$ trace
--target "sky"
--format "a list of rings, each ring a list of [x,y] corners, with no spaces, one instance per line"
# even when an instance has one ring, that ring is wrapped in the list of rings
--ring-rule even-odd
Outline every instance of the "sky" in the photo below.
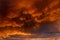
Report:
[[[7,38],[5,37],[10,37],[10,35],[18,35],[22,37],[22,36],[27,37],[42,37],[40,36],[45,37],[47,37],[50,36],[48,37],[53,36],[57,36],[55,35],[59,36],[57,34],[59,34],[60,30],[60,0],[9,0],[11,1],[5,0],[1,0],[0,3],[0,37]],[[58,33],[56,34],[54,33]]]

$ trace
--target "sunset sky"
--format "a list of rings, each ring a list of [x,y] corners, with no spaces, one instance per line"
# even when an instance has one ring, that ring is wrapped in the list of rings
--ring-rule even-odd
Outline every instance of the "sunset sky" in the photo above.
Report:
[[[0,37],[3,38],[7,38],[11,36],[18,35],[17,37],[20,36],[20,37],[24,36],[25,38],[28,37],[36,37],[37,38],[43,36],[41,37],[46,37],[50,36],[48,37],[54,36],[52,37],[57,36],[59,35],[60,36],[59,34],[57,33],[60,33],[60,0],[0,0]]]

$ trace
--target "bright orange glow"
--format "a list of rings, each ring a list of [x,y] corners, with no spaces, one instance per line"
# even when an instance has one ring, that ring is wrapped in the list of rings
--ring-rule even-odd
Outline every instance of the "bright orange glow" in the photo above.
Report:
[[[5,37],[3,38],[10,37],[9,35],[18,35],[27,36],[31,36],[33,34],[21,32],[17,30],[5,30],[1,32],[3,32],[2,34],[0,31],[0,37]]]

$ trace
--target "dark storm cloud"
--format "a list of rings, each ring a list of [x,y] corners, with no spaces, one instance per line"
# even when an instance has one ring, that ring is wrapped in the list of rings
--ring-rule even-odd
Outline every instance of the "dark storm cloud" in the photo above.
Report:
[[[5,17],[7,16],[9,7],[8,8],[9,2],[10,1],[5,0],[7,1],[4,1],[2,0],[0,4],[1,4],[0,9],[0,16]]]
[[[46,35],[43,34],[47,34],[52,32],[57,32],[57,27],[55,26],[56,24],[55,22],[49,22],[48,20],[47,21],[44,21],[40,23],[35,22],[34,18],[32,18],[30,14],[25,14],[23,12],[25,9],[21,11],[21,10],[19,14],[20,14],[19,17],[12,18],[11,21],[13,21],[16,22],[17,24],[24,23],[24,25],[22,27],[17,26],[17,27],[12,27],[12,26],[5,26],[5,27],[0,27],[0,32],[7,30],[6,31],[9,30],[12,31],[12,30],[18,30],[18,31],[22,31],[22,29],[24,29],[23,32],[32,33],[32,34],[36,34],[36,36],[32,36],[32,37],[37,37],[39,35],[40,38],[40,34],[44,35],[45,37]],[[46,16],[45,16],[46,13],[44,13],[44,11],[41,11],[44,10],[45,7],[47,7],[52,1],[51,2],[47,0],[43,0],[43,1],[36,1],[36,2],[35,1],[33,5],[35,8],[37,8],[37,10],[38,12],[42,12],[42,15],[38,18],[39,19],[41,20],[41,19],[44,19]],[[1,2],[1,6],[0,6],[0,14],[1,14],[2,18],[5,18],[8,13],[8,9],[9,9],[9,1],[3,1]],[[39,25],[39,28],[36,30],[33,29],[34,26],[36,26],[35,24]],[[24,17],[26,20],[19,20],[19,18],[22,16],[22,17]],[[30,20],[29,22],[28,20]],[[27,21],[28,21],[28,22]],[[21,29],[21,30],[20,30]],[[53,35],[53,34],[52,35]],[[49,36],[50,36],[50,35]]]

